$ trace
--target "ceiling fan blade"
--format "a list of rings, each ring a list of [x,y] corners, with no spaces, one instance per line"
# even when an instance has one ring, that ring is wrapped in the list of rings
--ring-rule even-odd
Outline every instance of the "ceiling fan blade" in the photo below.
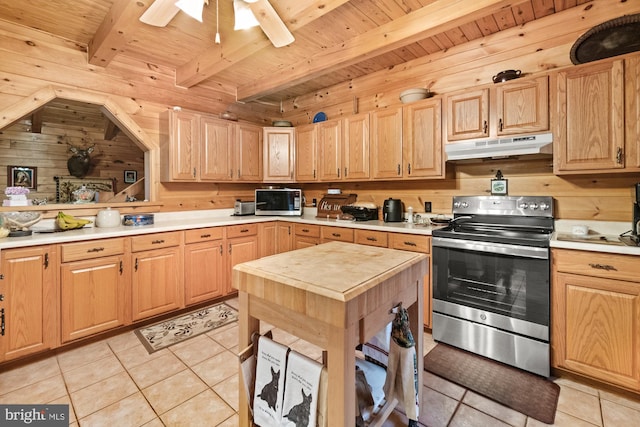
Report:
[[[247,2],[260,25],[262,29],[275,47],[281,47],[292,43],[295,39],[275,10],[271,5],[268,0],[258,0],[253,2]]]
[[[180,10],[175,4],[177,0],[155,0],[153,4],[145,11],[139,19],[143,23],[159,27],[164,27],[169,23]]]

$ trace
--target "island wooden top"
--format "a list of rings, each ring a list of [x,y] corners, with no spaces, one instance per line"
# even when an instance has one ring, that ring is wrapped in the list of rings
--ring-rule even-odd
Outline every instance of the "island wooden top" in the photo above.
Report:
[[[233,286],[240,291],[260,296],[262,290],[259,282],[241,279],[247,275],[279,283],[298,290],[343,302],[350,301],[389,278],[418,263],[423,262],[422,275],[426,273],[426,255],[419,253],[335,241],[271,256],[239,264],[234,267],[234,275]]]

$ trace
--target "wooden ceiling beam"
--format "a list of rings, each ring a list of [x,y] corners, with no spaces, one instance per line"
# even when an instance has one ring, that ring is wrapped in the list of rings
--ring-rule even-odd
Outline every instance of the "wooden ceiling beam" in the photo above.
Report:
[[[88,62],[93,65],[106,67],[113,59],[133,37],[135,31],[140,25],[139,18],[142,14],[153,2],[153,0],[138,0],[134,1],[126,0],[115,0],[113,4],[88,46]]]
[[[464,0],[438,0],[391,22],[324,50],[320,53],[290,66],[283,66],[280,73],[275,73],[267,80],[261,76],[251,83],[238,88],[238,100],[251,101],[275,91],[286,89],[373,57],[452,29],[464,24],[498,12],[505,8],[512,7],[523,0],[476,0],[472,2]]]
[[[271,43],[261,31],[253,31],[245,34],[245,37],[234,37],[220,45],[215,45],[200,54],[191,61],[176,69],[176,86],[189,88],[225,70],[239,62],[269,47]],[[349,1],[349,0],[317,0],[310,2],[295,2],[298,7],[294,10],[292,6],[286,10],[287,14],[281,12],[288,28],[292,33]]]

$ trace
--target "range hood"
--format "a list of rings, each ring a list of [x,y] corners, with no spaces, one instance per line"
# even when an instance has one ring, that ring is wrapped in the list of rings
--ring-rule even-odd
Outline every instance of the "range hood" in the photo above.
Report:
[[[513,156],[517,156],[535,154],[551,154],[553,138],[552,133],[531,135],[469,141],[450,143],[445,145],[445,150],[448,161],[488,158],[503,158]]]

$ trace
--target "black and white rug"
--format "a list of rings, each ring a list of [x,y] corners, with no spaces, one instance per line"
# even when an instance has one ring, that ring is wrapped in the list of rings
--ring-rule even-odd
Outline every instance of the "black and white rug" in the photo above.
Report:
[[[136,329],[135,333],[150,354],[154,352],[196,336],[213,330],[229,323],[237,321],[238,317],[238,312],[226,303],[222,302],[154,324]]]

